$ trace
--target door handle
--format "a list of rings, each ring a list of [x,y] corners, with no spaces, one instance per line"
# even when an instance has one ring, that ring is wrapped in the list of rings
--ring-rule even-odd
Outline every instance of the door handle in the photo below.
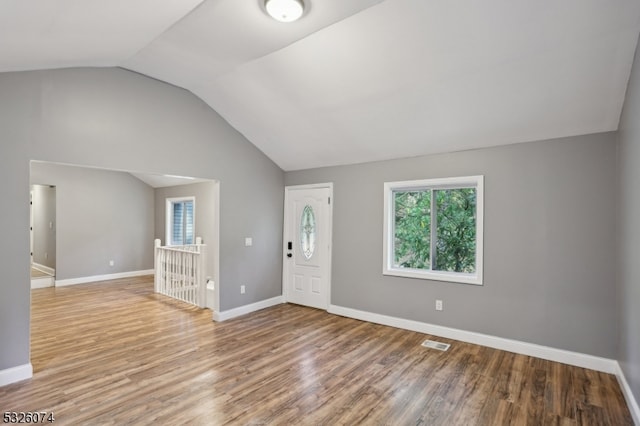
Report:
[[[290,258],[292,257],[292,253],[287,253],[287,257]]]

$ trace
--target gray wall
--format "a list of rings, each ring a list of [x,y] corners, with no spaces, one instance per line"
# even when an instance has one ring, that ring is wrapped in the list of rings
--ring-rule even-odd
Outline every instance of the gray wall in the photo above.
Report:
[[[48,182],[56,186],[57,204],[57,256],[56,279],[60,280],[134,271],[153,269],[154,193],[152,188],[128,173],[55,164],[34,162],[31,166],[31,183]],[[109,265],[110,260],[114,260],[114,266]]]
[[[615,237],[616,134],[609,133],[391,161],[291,172],[285,174],[286,185],[334,182],[333,270],[331,296],[331,304],[387,315],[467,330],[610,358],[616,358]],[[485,175],[484,286],[478,286],[386,276],[382,276],[383,182],[480,174]],[[435,298],[444,300],[444,312],[435,312]]]
[[[220,301],[222,311],[257,301],[264,295],[271,297],[281,294],[281,253],[283,202],[283,172],[208,106],[189,92],[123,69],[74,69],[0,74],[0,197],[6,204],[0,224],[0,231],[5,238],[0,243],[0,269],[3,273],[0,283],[0,361],[0,370],[29,363],[30,282],[29,277],[29,159],[142,172],[211,178],[220,180],[221,225],[220,248]],[[242,283],[249,283],[262,291],[241,295],[237,290]],[[250,251],[244,248],[244,238],[252,234],[256,242]]]
[[[192,184],[160,188],[155,189],[154,193],[155,203],[155,238],[159,238],[164,246],[167,242],[166,233],[166,199],[170,198],[191,196],[195,197],[195,236],[203,238],[203,243],[207,245],[207,276],[214,277],[214,257],[215,253],[213,243],[215,236],[215,200],[216,182],[211,181]]]
[[[44,185],[32,185],[33,233],[34,246],[33,247],[33,259],[34,263],[54,269],[56,265],[56,190],[54,186]]]
[[[26,123],[35,116],[37,99],[32,87],[23,92],[11,84],[14,82],[0,74],[0,152],[0,197],[3,201],[3,218],[0,222],[0,234],[6,237],[0,241],[0,268],[3,272],[0,282],[0,339],[3,343],[0,347],[0,370],[26,364],[29,360],[30,261],[28,256],[29,250],[29,213],[28,209],[29,197],[29,149],[32,138],[32,126]],[[22,126],[16,126],[17,122],[22,122]]]
[[[619,236],[619,270],[618,280],[620,304],[619,315],[619,331],[620,335],[618,359],[636,400],[640,402],[640,270],[637,263],[640,258],[640,130],[640,66],[637,52],[627,92],[619,129],[620,201]]]

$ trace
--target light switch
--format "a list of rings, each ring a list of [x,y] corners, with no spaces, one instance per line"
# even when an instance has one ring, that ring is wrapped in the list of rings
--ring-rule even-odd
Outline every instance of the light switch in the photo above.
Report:
[[[245,246],[250,247],[248,246],[252,246],[252,238],[250,237],[246,237],[245,240]]]

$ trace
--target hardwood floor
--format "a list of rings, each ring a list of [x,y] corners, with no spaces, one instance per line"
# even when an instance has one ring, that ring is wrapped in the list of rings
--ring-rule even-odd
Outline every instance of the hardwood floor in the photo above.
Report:
[[[453,344],[447,353],[419,346],[429,336],[331,315],[323,311],[292,305],[281,305],[221,323],[212,323],[210,311],[194,308],[153,293],[152,279],[146,277],[67,287],[32,290],[32,360],[35,376],[30,380],[0,388],[0,411],[50,411],[59,425],[108,424],[187,424],[418,425],[632,425],[632,421],[615,376],[442,338],[433,339]]]

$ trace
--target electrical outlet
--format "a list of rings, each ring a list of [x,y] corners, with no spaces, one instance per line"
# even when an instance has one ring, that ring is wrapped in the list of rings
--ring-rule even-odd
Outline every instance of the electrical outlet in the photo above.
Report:
[[[115,264],[114,260],[110,260],[109,262],[109,266],[114,266]]]
[[[249,247],[252,246],[252,238],[250,237],[246,237],[245,240],[245,246]]]
[[[245,285],[241,285],[240,288],[240,292],[241,294],[245,294]]]
[[[436,300],[435,305],[435,309],[438,311],[442,311],[443,309],[443,301],[441,300]]]

